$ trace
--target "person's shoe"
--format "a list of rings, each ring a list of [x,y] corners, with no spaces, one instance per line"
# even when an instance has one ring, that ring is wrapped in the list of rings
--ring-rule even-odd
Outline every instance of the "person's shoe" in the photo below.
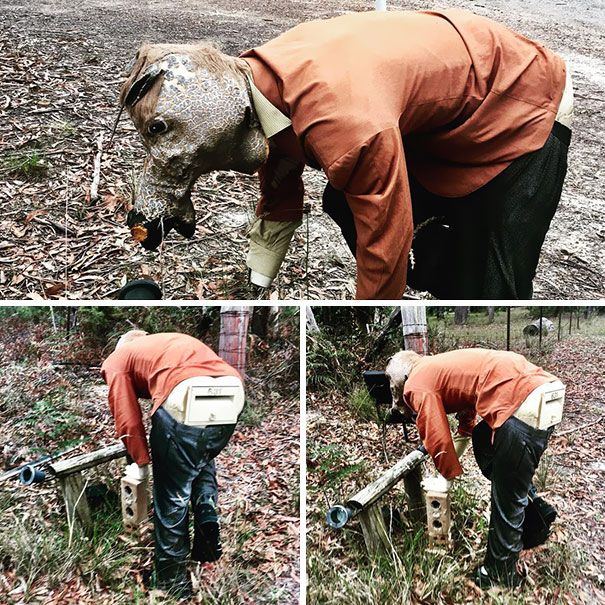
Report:
[[[191,555],[191,559],[202,563],[217,561],[222,555],[222,546],[220,536],[220,526],[213,497],[207,497],[195,507],[194,537]]]
[[[525,514],[522,537],[523,549],[530,549],[545,543],[550,535],[550,528],[557,516],[557,512],[555,508],[540,497],[536,497],[529,501],[525,510]]]
[[[549,525],[553,523],[557,516],[557,512],[555,508],[550,504],[540,497],[536,497],[533,501],[534,506],[537,508],[545,523]]]
[[[158,564],[156,561],[156,567],[152,570],[143,573],[143,579],[145,587],[149,590],[157,590],[166,593],[171,597],[175,599],[189,599],[194,596],[192,583],[186,564],[169,562],[165,564]]]
[[[475,570],[473,578],[474,582],[483,590],[487,590],[495,586],[504,586],[510,588],[514,588],[520,585],[523,579],[521,575],[515,570],[503,577],[495,577],[489,574],[488,570],[482,565]]]

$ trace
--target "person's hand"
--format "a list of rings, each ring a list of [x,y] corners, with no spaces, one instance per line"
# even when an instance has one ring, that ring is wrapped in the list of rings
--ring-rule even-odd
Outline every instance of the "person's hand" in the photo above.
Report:
[[[140,466],[135,463],[126,466],[125,476],[137,480],[144,480],[148,478],[149,474],[149,465],[144,465]]]
[[[447,493],[451,487],[452,481],[445,479],[441,474],[437,474],[437,476],[432,477],[428,477],[423,480],[421,484],[425,491],[432,491],[444,493]]]

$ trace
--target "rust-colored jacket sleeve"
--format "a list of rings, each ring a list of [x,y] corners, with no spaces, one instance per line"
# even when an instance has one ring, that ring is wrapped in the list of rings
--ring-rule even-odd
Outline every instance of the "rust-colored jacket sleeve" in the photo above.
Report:
[[[129,454],[138,465],[145,465],[150,463],[150,457],[140,405],[130,377],[127,372],[118,372],[110,370],[103,371],[103,378],[110,388],[108,397],[110,410],[114,418],[117,437],[122,440]]]
[[[418,393],[417,391],[414,395],[414,407],[417,411],[417,417],[416,422],[419,435],[424,445],[442,476],[449,480],[461,475],[463,471],[455,451],[450,429],[442,400],[437,394],[430,392]]]
[[[260,185],[261,197],[256,209],[256,216],[275,221],[296,221],[302,218],[304,191],[303,181],[301,176],[305,165],[281,153],[276,147],[272,147],[266,162],[261,167],[258,172]]]
[[[344,191],[353,214],[357,233],[356,259],[357,263],[357,299],[401,299],[406,287],[407,265],[413,234],[413,222],[408,177],[401,133],[398,128],[389,128],[372,137],[359,147],[334,162],[327,171],[328,177],[333,186]]]

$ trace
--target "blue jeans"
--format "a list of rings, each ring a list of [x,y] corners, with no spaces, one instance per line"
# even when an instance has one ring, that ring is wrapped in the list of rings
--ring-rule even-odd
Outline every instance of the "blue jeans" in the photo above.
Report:
[[[154,500],[155,560],[156,576],[159,584],[184,582],[187,578],[186,566],[190,548],[189,523],[189,503],[191,502],[194,518],[194,529],[198,531],[198,517],[207,512],[202,503],[211,496],[216,503],[217,493],[216,469],[214,459],[227,444],[236,425],[220,425],[208,427],[188,426],[177,422],[161,407],[153,414],[150,442],[154,481],[153,494]]]

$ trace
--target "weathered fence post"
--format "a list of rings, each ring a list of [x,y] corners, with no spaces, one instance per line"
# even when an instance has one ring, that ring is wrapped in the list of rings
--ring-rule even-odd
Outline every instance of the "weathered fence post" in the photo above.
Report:
[[[425,516],[425,501],[423,489],[421,484],[422,478],[422,471],[420,466],[417,466],[408,474],[404,478],[404,484],[407,498],[408,510],[408,516],[413,523],[420,523],[424,522]]]
[[[92,523],[90,510],[85,492],[85,486],[81,472],[76,472],[59,478],[61,489],[65,504],[69,524],[79,523],[87,534],[92,529]]]
[[[64,500],[69,523],[79,523],[87,533],[91,530],[92,524],[90,510],[85,492],[85,487],[82,475],[82,471],[126,455],[126,450],[122,442],[68,459],[58,461],[49,465],[49,472],[46,479],[58,478]]]
[[[375,504],[360,512],[359,516],[362,532],[368,553],[371,557],[375,557],[388,551],[391,547],[391,542],[384,521],[381,508]]]
[[[426,310],[424,306],[406,306],[402,305],[400,308],[401,314],[403,338],[404,338],[404,346],[405,350],[412,350],[422,355],[428,354],[428,332],[426,314]]]
[[[542,307],[539,307],[540,316],[539,321],[539,351],[541,354],[542,350],[542,340],[543,320],[543,314]]]
[[[507,307],[507,321],[506,346],[506,350],[510,352],[510,340],[511,322],[510,311],[510,307]]]
[[[243,379],[245,378],[246,362],[246,350],[249,316],[249,308],[241,306],[222,306],[220,311],[221,323],[219,342],[219,356],[238,371]]]

